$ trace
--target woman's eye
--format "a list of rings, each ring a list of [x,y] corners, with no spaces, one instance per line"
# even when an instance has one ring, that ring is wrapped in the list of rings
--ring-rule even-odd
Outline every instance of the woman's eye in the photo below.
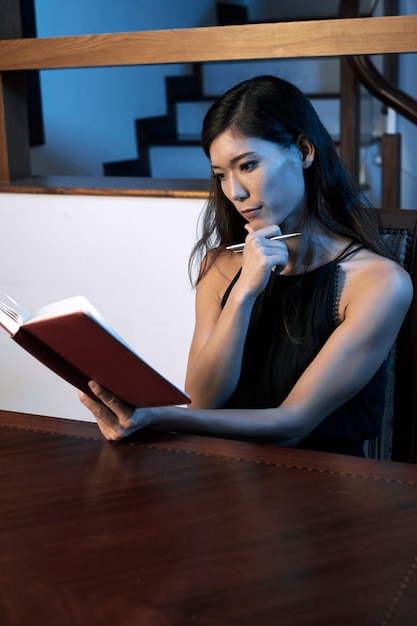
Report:
[[[224,174],[222,173],[218,173],[212,172],[211,177],[214,179],[220,180],[220,181],[224,179]]]
[[[252,162],[246,162],[241,164],[240,166],[240,170],[243,171],[251,171],[256,167],[257,163],[254,161]]]

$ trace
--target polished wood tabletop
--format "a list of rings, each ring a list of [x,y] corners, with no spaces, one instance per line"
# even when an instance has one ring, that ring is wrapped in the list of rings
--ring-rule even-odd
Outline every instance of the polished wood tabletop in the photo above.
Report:
[[[149,433],[121,443],[105,443],[95,424],[75,421],[0,411],[0,625],[5,626],[224,626],[415,626],[417,622],[417,469],[415,465],[363,459],[204,437]]]

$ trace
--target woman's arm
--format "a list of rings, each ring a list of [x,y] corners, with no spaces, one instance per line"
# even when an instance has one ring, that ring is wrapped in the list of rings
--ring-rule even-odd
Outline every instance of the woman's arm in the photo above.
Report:
[[[142,428],[146,428],[261,441],[272,440],[287,446],[295,445],[320,423],[325,417],[362,389],[383,363],[395,339],[412,298],[412,286],[408,274],[393,262],[381,258],[363,269],[360,262],[347,280],[342,300],[343,320],[298,381],[284,402],[278,407],[259,410],[243,409],[211,409],[201,410],[190,408],[168,407],[130,410],[105,390],[97,386],[91,387],[104,404],[97,403],[81,393],[81,399],[93,413],[105,437],[112,440],[120,439]]]
[[[188,361],[185,388],[192,401],[191,407],[202,408],[215,408],[223,405],[233,392],[239,378],[243,351],[247,330],[254,301],[253,297],[242,292],[236,284],[232,290],[224,308],[221,307],[221,297],[227,286],[225,282],[217,279],[221,271],[217,266],[212,266],[197,288],[196,299],[196,322]],[[224,287],[218,287],[224,282]]]
[[[273,266],[285,267],[288,261],[288,249],[284,242],[271,242],[266,238],[281,232],[274,226],[260,230],[247,238],[244,254],[225,252],[216,259],[198,285],[196,296],[196,322],[189,356],[185,387],[192,400],[192,408],[214,408],[223,406],[234,390],[239,378],[245,340],[252,310],[255,299],[265,287]],[[221,301],[224,293],[240,267],[242,267],[241,275],[234,286],[222,310]]]

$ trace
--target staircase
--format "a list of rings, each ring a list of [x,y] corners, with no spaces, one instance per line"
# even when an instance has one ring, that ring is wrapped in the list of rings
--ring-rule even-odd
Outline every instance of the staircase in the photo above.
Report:
[[[196,179],[207,178],[209,173],[207,161],[200,148],[200,134],[203,117],[213,101],[221,92],[208,95],[203,86],[202,73],[202,65],[193,63],[191,67],[191,74],[187,76],[166,77],[166,115],[135,120],[136,140],[139,158],[122,161],[104,163],[103,170],[105,176],[131,176],[161,178],[191,178]],[[216,5],[218,25],[247,24],[248,20],[247,7],[219,1]]]
[[[295,83],[310,99],[335,142],[339,144],[341,135],[340,120],[340,106],[341,65],[339,59],[324,57],[320,59],[276,59],[268,61],[217,62],[191,65],[190,76],[166,77],[166,115],[135,120],[135,128],[138,159],[105,163],[103,167],[105,176],[148,177],[170,179],[207,179],[209,175],[209,166],[200,146],[200,134],[203,117],[214,99],[238,82],[258,74],[273,74]],[[360,89],[360,145],[363,149],[373,143],[378,143],[381,138],[378,129],[382,106],[364,89]],[[224,3],[217,3],[218,25],[249,23],[246,7]],[[362,169],[358,177],[364,189],[373,184],[372,180],[381,178],[378,170],[369,176]],[[379,170],[376,156],[367,166]],[[374,153],[378,154],[378,148],[374,148]]]
[[[167,115],[135,120],[135,129],[139,159],[104,163],[104,176],[132,176],[162,178],[208,178],[209,172],[207,160],[200,147],[200,135],[203,117],[214,100],[237,82],[261,73],[274,74],[295,83],[310,99],[335,142],[340,142],[340,102],[339,91],[340,71],[338,59],[329,58],[318,61],[311,59],[291,59],[266,62],[238,62],[208,63],[194,66],[191,76],[166,77]],[[362,122],[361,143],[366,146],[372,138],[377,113],[373,99],[364,92],[361,101],[361,114]]]

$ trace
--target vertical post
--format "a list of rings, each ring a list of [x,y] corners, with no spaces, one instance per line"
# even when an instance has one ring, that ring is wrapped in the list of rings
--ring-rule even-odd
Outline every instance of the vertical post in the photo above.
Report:
[[[398,77],[399,71],[398,54],[391,53],[383,55],[383,75],[389,82],[398,87]],[[383,7],[383,16],[395,16],[400,15],[400,11],[399,0],[384,0]]]
[[[350,66],[347,58],[343,57],[341,60],[341,85],[340,108],[340,149],[341,155],[355,181],[359,183],[359,163],[360,129],[360,108],[359,89],[358,82]]]
[[[360,92],[358,82],[350,65],[348,57],[341,57],[340,111],[340,151],[343,159],[351,173],[354,180],[359,184],[359,164],[360,160],[359,156],[360,144]],[[340,5],[339,13],[341,18],[350,18],[359,16],[359,0],[344,0]]]
[[[400,192],[400,170],[401,148],[401,134],[387,134],[382,137],[381,144],[382,170],[381,199],[381,204],[382,208],[400,208],[401,195]]]
[[[25,78],[24,72],[3,72],[0,77],[0,181],[5,182],[30,176],[30,151]],[[22,38],[22,32],[20,6],[19,0],[9,0],[2,5],[2,19],[0,29],[0,38],[5,39]]]
[[[2,74],[0,71],[0,182],[9,182],[10,178],[8,159],[7,145],[6,134],[6,127],[5,110],[3,96],[3,89]]]
[[[381,142],[382,176],[381,183],[381,204],[382,208],[401,208],[401,135],[394,133],[383,135]],[[383,75],[393,86],[398,86],[398,77],[399,71],[398,54],[385,54],[383,58]],[[384,15],[399,15],[399,0],[384,0],[383,9]],[[387,114],[387,109],[385,106],[385,111]]]

